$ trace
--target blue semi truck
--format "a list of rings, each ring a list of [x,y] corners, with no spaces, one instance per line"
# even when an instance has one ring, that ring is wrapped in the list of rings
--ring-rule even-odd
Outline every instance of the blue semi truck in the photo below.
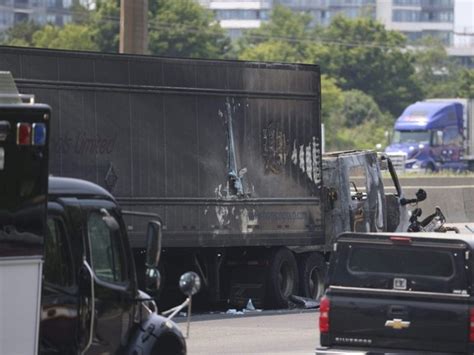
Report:
[[[406,108],[400,117],[396,120],[391,144],[385,150],[399,170],[414,171],[434,172],[444,169],[449,169],[458,171],[469,170],[474,171],[474,99],[431,99],[414,103]]]

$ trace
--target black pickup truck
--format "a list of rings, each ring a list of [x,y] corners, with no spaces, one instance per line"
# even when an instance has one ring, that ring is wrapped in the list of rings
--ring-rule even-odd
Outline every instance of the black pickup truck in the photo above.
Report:
[[[472,295],[473,275],[472,271],[474,239],[467,236],[434,233],[404,234],[370,234],[344,233],[338,237],[329,267],[326,293],[321,301],[319,326],[321,335],[321,346],[316,349],[316,355],[343,354],[474,354],[474,299]]]

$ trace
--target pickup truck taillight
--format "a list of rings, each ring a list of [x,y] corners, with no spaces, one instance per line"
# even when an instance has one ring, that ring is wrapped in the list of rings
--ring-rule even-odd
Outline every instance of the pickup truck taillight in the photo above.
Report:
[[[474,308],[471,308],[470,311],[470,326],[469,328],[470,342],[474,342]]]
[[[320,308],[319,327],[320,333],[328,333],[329,331],[329,319],[330,303],[329,298],[325,297],[323,297],[320,302]],[[471,329],[471,338],[474,334]],[[471,315],[473,314],[472,312]]]

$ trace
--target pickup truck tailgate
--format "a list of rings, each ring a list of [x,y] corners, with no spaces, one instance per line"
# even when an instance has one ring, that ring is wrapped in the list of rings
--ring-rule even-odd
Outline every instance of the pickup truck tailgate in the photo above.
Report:
[[[380,243],[373,245],[366,245],[360,241],[339,243],[336,259],[331,267],[330,274],[330,285],[327,295],[330,302],[330,331],[324,338],[325,345],[358,346],[445,352],[454,353],[465,352],[470,333],[469,284],[469,273],[467,260],[471,256],[463,243],[443,244],[442,248],[434,245]]]

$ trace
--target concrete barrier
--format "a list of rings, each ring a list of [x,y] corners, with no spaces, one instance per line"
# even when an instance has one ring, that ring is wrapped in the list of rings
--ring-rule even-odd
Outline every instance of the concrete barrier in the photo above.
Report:
[[[406,198],[414,198],[416,191],[420,188],[426,189],[427,195],[427,199],[418,205],[423,211],[421,219],[434,212],[436,206],[439,206],[446,217],[449,223],[453,223],[474,222],[474,177],[428,177],[426,178],[401,178],[400,181]],[[385,186],[388,191],[394,192],[393,185],[389,179],[384,179]]]

